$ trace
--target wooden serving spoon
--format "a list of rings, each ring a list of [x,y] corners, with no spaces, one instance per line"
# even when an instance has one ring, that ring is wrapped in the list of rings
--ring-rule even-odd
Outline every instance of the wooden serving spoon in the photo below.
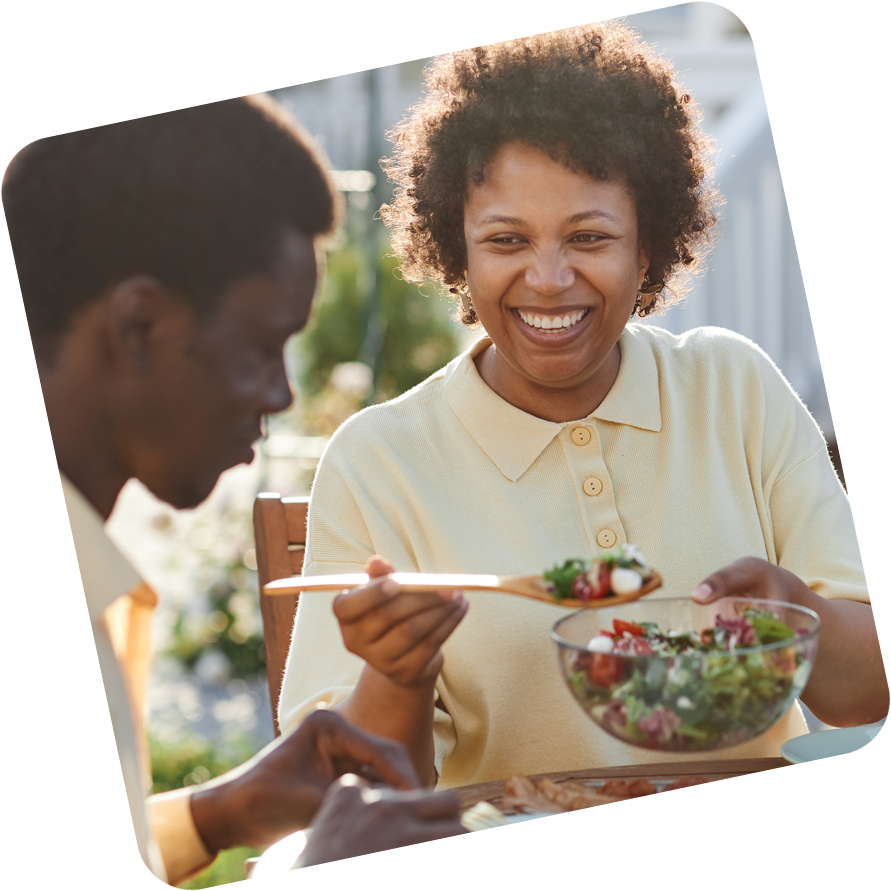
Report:
[[[432,592],[448,590],[473,590],[494,591],[517,595],[573,609],[610,607],[637,600],[662,586],[662,579],[659,573],[650,568],[650,575],[645,579],[641,588],[634,592],[622,595],[612,595],[586,602],[572,598],[557,599],[547,588],[547,584],[541,576],[506,577],[476,574],[451,574],[393,573],[390,577],[403,586],[404,590],[412,592]],[[309,591],[344,590],[368,584],[369,576],[363,572],[322,576],[298,576],[272,581],[263,587],[266,595],[293,594]]]

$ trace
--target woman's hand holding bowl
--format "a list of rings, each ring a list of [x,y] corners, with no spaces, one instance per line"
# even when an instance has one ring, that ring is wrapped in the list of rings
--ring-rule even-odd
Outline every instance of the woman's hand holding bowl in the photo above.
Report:
[[[743,557],[709,576],[694,589],[691,596],[698,602],[707,604],[727,596],[769,599],[792,603],[814,609],[813,601],[816,596],[798,576],[765,560],[753,557]]]
[[[818,719],[832,726],[843,727],[875,722],[886,716],[889,708],[889,693],[871,607],[856,601],[821,597],[792,572],[762,559],[744,556],[709,576],[694,589],[691,596],[697,602],[708,604],[728,596],[777,600],[806,607],[817,613],[821,621],[817,657],[807,686],[801,698]]]

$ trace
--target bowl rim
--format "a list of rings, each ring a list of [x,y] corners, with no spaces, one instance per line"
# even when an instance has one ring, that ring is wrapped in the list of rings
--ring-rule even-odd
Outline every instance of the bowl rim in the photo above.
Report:
[[[805,634],[794,638],[763,645],[710,652],[697,652],[686,654],[649,655],[617,653],[604,654],[618,659],[629,660],[654,659],[701,659],[705,657],[743,656],[755,653],[767,652],[789,646],[791,641],[795,643],[803,642],[818,638],[821,622],[819,615],[812,609],[786,601],[740,596],[723,597],[718,600],[702,604],[687,597],[660,598],[649,602],[656,603],[668,603],[687,602],[697,606],[706,607],[722,602],[744,602],[768,608],[775,607],[788,608],[811,617],[815,623],[813,628]],[[560,636],[557,629],[563,624],[581,613],[598,612],[583,608],[559,619],[551,628],[550,635],[558,646],[586,653],[590,653],[586,645],[575,644]],[[613,608],[619,610],[644,604],[643,599],[618,605]]]

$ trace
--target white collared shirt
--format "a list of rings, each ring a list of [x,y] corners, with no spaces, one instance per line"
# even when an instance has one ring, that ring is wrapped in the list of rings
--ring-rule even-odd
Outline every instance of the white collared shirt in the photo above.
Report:
[[[150,811],[161,851],[150,837],[130,705],[124,680],[109,635],[106,612],[112,606],[113,624],[119,625],[132,590],[143,602],[147,598],[138,576],[105,534],[101,517],[56,467],[8,431],[0,430],[0,885],[1,891],[113,891],[167,888],[166,871],[175,881],[211,860],[193,824],[187,791],[154,798]]]

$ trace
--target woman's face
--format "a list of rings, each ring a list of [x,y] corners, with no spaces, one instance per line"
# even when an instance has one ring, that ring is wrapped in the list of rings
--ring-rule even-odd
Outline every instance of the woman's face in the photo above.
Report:
[[[639,243],[635,205],[628,187],[618,180],[601,181],[573,172],[538,149],[516,142],[503,145],[484,170],[484,183],[470,186],[464,214],[468,284],[475,311],[496,348],[482,377],[505,399],[542,417],[547,415],[528,404],[549,392],[565,402],[595,403],[575,417],[583,417],[597,406],[614,382],[619,363],[617,341],[634,308],[636,296],[649,262]]]

